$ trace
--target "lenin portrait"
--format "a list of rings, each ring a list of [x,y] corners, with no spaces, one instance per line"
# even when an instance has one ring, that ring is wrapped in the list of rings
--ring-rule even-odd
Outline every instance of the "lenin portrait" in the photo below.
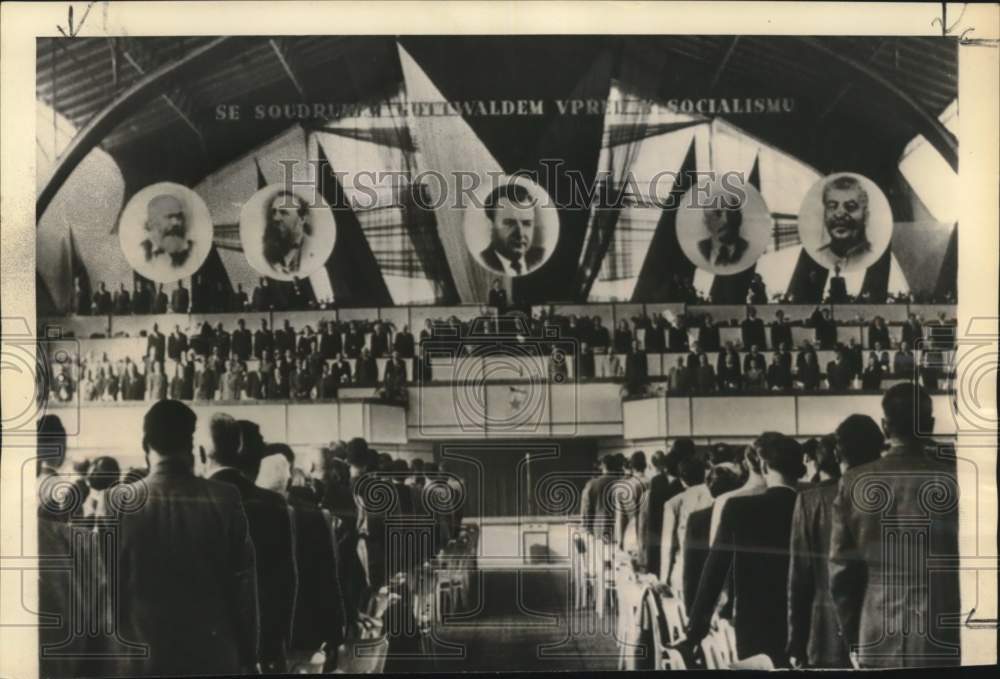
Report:
[[[677,214],[677,237],[685,256],[699,269],[718,275],[730,275],[749,269],[762,255],[770,239],[773,221],[763,198],[755,187],[747,183],[722,184],[719,180],[708,184],[692,187],[682,199]]]

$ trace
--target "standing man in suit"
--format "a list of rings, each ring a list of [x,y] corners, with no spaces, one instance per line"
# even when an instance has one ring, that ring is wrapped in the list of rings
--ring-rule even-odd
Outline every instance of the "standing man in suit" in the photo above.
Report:
[[[152,314],[164,314],[168,312],[169,299],[163,289],[163,283],[157,285],[157,290],[152,303]]]
[[[792,667],[835,668],[851,668],[847,644],[840,631],[830,593],[828,572],[832,507],[839,488],[839,477],[830,477],[800,493],[793,513],[790,567],[788,585],[788,653]],[[838,426],[836,432],[836,452],[842,474],[849,469],[878,459],[884,445],[884,439],[878,426],[869,416],[852,414]]]
[[[953,463],[943,461],[934,442],[925,437],[934,427],[932,399],[923,388],[908,382],[892,386],[882,398],[882,427],[890,447],[881,458],[845,472],[833,504],[829,575],[830,588],[842,632],[859,665],[864,668],[954,666],[960,664],[959,623],[945,620],[961,611],[957,568],[929,569],[928,558],[951,560],[958,558],[958,484]]]
[[[166,340],[166,356],[175,361],[179,361],[183,355],[187,352],[188,346],[188,338],[181,330],[178,324],[176,325]]]
[[[152,359],[162,366],[165,360],[166,354],[166,338],[158,328],[158,324],[154,324],[153,328],[147,339],[147,355],[152,354]]]
[[[600,541],[611,542],[614,538],[615,516],[615,509],[613,505],[613,494],[608,487],[612,484],[622,480],[623,458],[609,453],[600,459],[601,475],[588,481],[583,488],[581,502],[581,519],[583,529],[592,534]]]
[[[755,345],[759,347],[766,346],[764,323],[757,315],[756,308],[748,305],[746,318],[741,323],[741,334],[742,346],[745,348],[751,347]]]
[[[112,300],[111,295],[108,291],[103,280],[99,285],[98,291],[94,294],[94,307],[96,315],[109,315],[112,311]]]
[[[73,311],[76,315],[91,315],[92,301],[89,292],[83,284],[81,279],[78,275],[74,280]]]
[[[132,313],[137,315],[146,314],[150,312],[152,301],[150,291],[145,282],[138,280],[135,283],[132,298]]]
[[[487,197],[484,206],[486,216],[490,224],[490,245],[479,253],[482,261],[493,271],[511,276],[518,276],[529,273],[540,265],[545,255],[544,248],[534,244],[535,220],[535,201],[526,188],[516,183],[509,183],[494,189]]]
[[[238,319],[238,329],[233,332],[230,340],[232,352],[239,361],[248,361],[252,352],[252,336],[249,330],[246,329],[244,319]]]
[[[119,290],[115,293],[114,300],[114,315],[128,315],[131,311],[131,298],[129,293],[126,289],[124,283],[120,283]]]
[[[508,306],[508,298],[506,290],[502,287],[502,279],[496,278],[493,281],[492,287],[488,295],[488,306],[495,308],[499,316],[507,312]]]
[[[367,387],[374,387],[378,381],[377,367],[377,363],[368,348],[364,347],[361,352],[361,357],[358,359],[356,369],[356,377],[358,386]]]
[[[351,384],[352,380],[352,372],[351,365],[342,352],[338,358],[337,362],[334,367],[335,374],[339,384]]]
[[[718,533],[710,548],[690,616],[685,646],[697,644],[707,635],[718,598],[732,570],[733,618],[739,659],[763,653],[778,667],[787,666],[787,586],[792,515],[797,496],[796,483],[805,471],[801,446],[796,440],[782,434],[773,433],[764,439],[761,448],[761,469],[767,488],[762,494],[730,498],[723,508]]]
[[[792,336],[791,327],[786,318],[783,311],[778,309],[775,315],[775,319],[770,328],[770,333],[771,345],[772,350],[777,350],[781,345],[792,345]]]
[[[643,542],[646,554],[643,561],[647,573],[660,573],[660,554],[663,520],[663,510],[665,503],[684,489],[678,477],[677,460],[681,456],[678,450],[678,443],[691,439],[676,439],[669,455],[657,450],[652,457],[652,463],[657,472],[650,481],[648,494],[640,509],[644,516],[639,524],[644,528],[645,536]],[[693,441],[691,447],[693,451]]]
[[[261,359],[265,352],[269,352],[273,350],[274,346],[273,336],[269,328],[267,320],[261,319],[261,327],[254,334],[254,338],[253,351],[254,355],[258,360]]]
[[[114,662],[119,676],[184,676],[196,674],[231,675],[253,673],[257,665],[259,629],[255,554],[239,494],[231,487],[198,478],[193,473],[193,437],[197,418],[190,408],[173,399],[152,405],[143,419],[143,448],[151,472],[145,479],[109,492],[126,497],[142,497],[145,501],[120,514],[120,539],[116,548],[119,589],[128,599],[120,609],[120,637],[144,644],[148,650],[146,657],[118,657]]]
[[[317,504],[289,491],[287,482],[270,488],[286,499],[291,509],[295,531],[296,562],[298,569],[298,585],[289,655],[292,667],[307,664],[315,653],[325,646],[329,657],[343,640],[345,620],[343,600],[338,579],[338,567],[332,525]],[[295,458],[293,450],[285,443],[270,443],[264,452],[266,463],[284,468],[278,476],[287,481],[291,476]],[[258,477],[257,483],[262,486],[262,479]]]
[[[338,327],[332,322],[324,321],[320,324],[319,350],[323,360],[333,360],[342,350],[342,341]]]
[[[173,292],[171,298],[171,310],[175,313],[179,313],[184,314],[188,313],[190,302],[190,296],[189,291],[185,288],[182,280],[178,280],[176,289]]]
[[[260,662],[263,673],[282,673],[286,671],[292,629],[294,605],[297,593],[297,567],[293,545],[291,516],[286,500],[276,493],[258,487],[254,484],[265,447],[258,425],[247,421],[236,421],[229,415],[216,413],[210,423],[212,450],[203,460],[210,479],[236,488],[248,522],[249,532],[256,556],[257,587],[260,610]]]

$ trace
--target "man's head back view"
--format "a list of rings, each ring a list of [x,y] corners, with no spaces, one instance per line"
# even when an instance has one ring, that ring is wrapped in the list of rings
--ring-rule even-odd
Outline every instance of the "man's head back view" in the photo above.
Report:
[[[176,461],[188,465],[193,465],[193,440],[197,417],[187,405],[175,400],[164,400],[156,403],[147,411],[143,421],[143,448],[151,467],[158,461]]]
[[[883,416],[882,427],[887,439],[903,442],[911,442],[930,435],[934,428],[933,403],[929,394],[921,385],[907,382],[894,385],[884,395],[882,401]]]

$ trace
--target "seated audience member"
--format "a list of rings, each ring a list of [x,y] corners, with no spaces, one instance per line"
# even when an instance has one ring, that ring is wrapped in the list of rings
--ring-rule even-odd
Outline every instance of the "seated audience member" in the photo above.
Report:
[[[699,355],[699,364],[697,370],[697,379],[696,386],[698,393],[705,394],[714,392],[718,383],[717,377],[715,371],[709,362],[707,355],[703,353]]]
[[[719,391],[724,392],[729,392],[740,391],[743,385],[741,372],[738,365],[738,359],[735,353],[731,352],[727,352],[724,357],[723,361],[718,374]]]
[[[683,600],[687,611],[693,607],[699,581],[709,550],[709,541],[712,510],[711,506],[691,512],[688,518],[686,531],[683,543]],[[742,484],[742,476],[738,465],[732,462],[713,463],[707,475],[706,486],[713,499],[724,493],[737,489]]]
[[[820,370],[816,353],[811,347],[802,353],[802,364],[799,369],[798,380],[802,385],[802,388],[806,390],[815,390],[819,388],[820,382]]]
[[[767,487],[763,493],[749,496],[730,497],[722,509],[717,534],[712,542],[690,614],[685,646],[696,645],[707,635],[719,596],[732,571],[733,621],[739,658],[747,658],[763,653],[778,667],[787,666],[787,586],[792,515],[797,496],[796,482],[804,472],[801,447],[794,439],[781,434],[761,436],[760,458],[761,472]]]
[[[792,377],[784,356],[776,351],[773,355],[771,365],[768,367],[766,377],[767,387],[773,391],[782,391],[790,389],[792,385]]]
[[[885,442],[879,426],[867,415],[851,415],[838,426],[833,441],[835,473],[825,457],[819,465],[820,480],[816,486],[800,492],[794,509],[792,523],[791,556],[788,585],[788,653],[792,667],[806,666],[816,668],[851,668],[847,644],[840,632],[830,591],[828,571],[831,529],[831,514],[841,472],[878,459]],[[824,457],[828,447],[823,445]]]
[[[743,379],[743,388],[748,391],[762,391],[767,389],[766,377],[762,358],[761,363],[755,362],[750,363],[744,372]]]
[[[873,351],[869,356],[868,364],[863,371],[861,376],[862,384],[862,389],[870,391],[877,391],[881,389],[881,384],[884,374],[882,365],[878,360],[876,355]]]
[[[884,350],[882,343],[876,343],[874,350],[872,352],[877,358],[882,367],[885,374],[889,374],[891,371],[890,357],[888,351]]]
[[[857,649],[857,663],[863,668],[954,666],[960,664],[960,626],[951,620],[959,600],[959,570],[952,568],[930,569],[925,553],[920,559],[911,552],[902,552],[911,558],[886,559],[887,554],[899,554],[897,545],[909,535],[931,547],[934,558],[950,560],[958,558],[958,486],[954,457],[944,458],[941,447],[927,436],[934,431],[933,401],[924,389],[908,381],[892,386],[882,398],[882,428],[888,440],[889,449],[876,460],[844,472],[831,508],[832,526],[829,556],[830,591],[847,648]],[[878,485],[880,498],[891,498],[891,502],[874,510],[857,502],[857,497],[868,497],[873,478]],[[920,527],[886,531],[887,517],[920,517]],[[934,502],[927,501],[929,482],[942,493]],[[886,630],[924,630],[922,634],[886,634]],[[920,587],[896,587],[889,583],[918,583]]]
[[[743,365],[743,371],[745,372],[752,366],[756,366],[763,373],[766,369],[766,361],[764,355],[760,353],[758,345],[752,345],[744,358]]]
[[[130,484],[120,489],[124,497],[141,497],[145,500],[120,513],[116,551],[120,591],[127,594],[127,604],[120,607],[118,639],[140,640],[144,653],[120,654],[108,661],[107,673],[120,676],[185,676],[207,674],[231,676],[254,672],[258,662],[258,603],[255,570],[255,553],[239,494],[231,487],[198,478],[193,473],[193,452],[196,417],[189,407],[171,399],[153,404],[144,416],[142,441],[150,471],[139,489]]]
[[[239,494],[256,556],[256,578],[260,611],[260,665],[265,673],[286,672],[292,620],[297,591],[296,559],[293,547],[293,528],[286,500],[279,494],[258,487],[254,484],[266,446],[257,425],[246,421],[238,421],[223,413],[216,413],[210,422],[211,452],[202,455],[209,479],[235,487]]]
[[[305,359],[299,359],[297,367],[289,376],[290,397],[294,400],[302,401],[310,399],[314,385],[314,382],[309,370]]]
[[[230,359],[228,363],[228,368],[221,381],[220,389],[221,393],[220,396],[221,400],[239,400],[243,389],[244,381],[244,375],[236,359]]]
[[[271,377],[270,383],[263,383],[264,398],[271,400],[289,400],[291,397],[291,389],[287,375],[289,374],[286,370],[276,369],[273,373]]]
[[[826,375],[829,389],[833,391],[844,391],[850,388],[851,384],[851,369],[846,359],[845,352],[841,350],[838,350],[834,361],[828,362],[826,370]]]
[[[341,353],[334,367],[334,372],[340,385],[351,384],[352,380],[352,370],[350,362],[347,359],[344,354]]]
[[[317,384],[317,398],[323,400],[336,399],[338,395],[339,384],[336,376],[333,371],[333,367],[328,363],[323,362],[322,374]]]
[[[665,503],[663,510],[663,525],[661,543],[660,580],[667,585],[674,596],[683,596],[683,542],[686,533],[688,519],[691,513],[710,506],[712,502],[712,497],[704,483],[706,471],[705,462],[699,454],[692,454],[684,457],[678,464],[680,479],[686,489]]]
[[[195,375],[195,399],[205,401],[214,400],[217,387],[217,377],[213,370],[205,363]]]
[[[915,360],[913,353],[910,349],[910,345],[905,341],[903,341],[893,359],[893,376],[902,379],[907,379],[915,382],[917,376]]]

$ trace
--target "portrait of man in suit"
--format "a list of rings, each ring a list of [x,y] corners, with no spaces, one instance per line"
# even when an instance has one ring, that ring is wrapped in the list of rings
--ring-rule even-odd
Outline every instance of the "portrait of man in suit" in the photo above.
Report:
[[[749,247],[749,242],[741,236],[743,212],[736,196],[724,195],[719,197],[713,206],[705,208],[703,219],[704,226],[708,236],[698,242],[697,247],[702,257],[713,266],[724,267],[739,265]]]
[[[288,275],[298,273],[301,267],[303,254],[313,233],[309,208],[303,199],[289,191],[280,191],[268,204],[263,233],[263,254],[266,262],[279,273]]]
[[[171,194],[160,194],[152,198],[147,205],[147,217],[144,225],[146,237],[140,243],[145,261],[151,266],[161,268],[165,266],[179,268],[185,265],[195,244],[188,234],[188,219],[185,205],[179,197]]]
[[[867,191],[857,178],[850,176],[839,176],[830,180],[824,185],[822,194],[823,208],[823,218],[827,240],[818,250],[821,255],[829,259],[839,268],[849,268],[854,261],[868,254],[872,248],[867,236],[869,195]]]
[[[511,276],[519,276],[529,273],[540,266],[545,257],[545,248],[536,243],[536,226],[535,200],[524,186],[514,183],[508,183],[493,190],[486,199],[484,207],[490,230],[490,244],[479,253],[482,262],[493,271]]]

